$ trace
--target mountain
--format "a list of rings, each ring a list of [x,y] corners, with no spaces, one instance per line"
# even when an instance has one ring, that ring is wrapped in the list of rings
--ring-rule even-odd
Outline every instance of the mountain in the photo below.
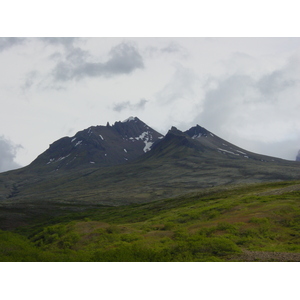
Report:
[[[187,149],[194,149],[195,154],[194,155],[203,160],[203,164],[208,159],[213,157],[217,160],[213,163],[218,165],[218,161],[220,162],[224,159],[237,160],[241,160],[244,162],[247,160],[265,162],[283,162],[283,160],[278,158],[253,153],[234,145],[212,133],[206,129],[198,125],[197,125],[184,132],[182,132],[175,127],[172,127],[162,141],[154,145],[152,150],[147,157],[159,157],[163,156],[165,157],[175,155],[177,152],[177,157],[184,156],[184,154],[180,153],[180,148],[187,152]]]
[[[80,167],[90,167],[92,164],[98,167],[103,166],[110,166],[124,163],[124,162],[133,160],[150,150],[153,144],[163,137],[161,134],[151,128],[136,117],[131,117],[122,122],[115,122],[111,127],[108,122],[106,126],[93,126],[77,133],[72,137],[64,137],[56,141],[43,153],[39,156],[31,163],[30,167],[39,168],[42,170],[59,170],[64,169],[68,170]]]
[[[300,180],[300,163],[253,153],[232,144],[217,136],[199,125],[195,126],[184,132],[172,127],[167,134],[163,136],[138,119],[132,117],[122,122],[117,122],[113,125],[91,127],[79,132],[73,137],[65,137],[51,144],[49,148],[28,166],[21,169],[7,172],[0,174],[0,228],[13,228],[26,223],[33,218],[43,218],[71,212],[92,209],[100,209],[104,206],[115,206],[150,202],[171,197],[197,192],[222,186],[293,180]]]

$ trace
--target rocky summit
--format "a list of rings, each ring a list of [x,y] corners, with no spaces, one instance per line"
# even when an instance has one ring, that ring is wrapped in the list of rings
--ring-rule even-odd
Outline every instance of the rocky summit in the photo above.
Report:
[[[111,126],[108,122],[106,126],[92,126],[75,134],[73,137],[64,137],[56,141],[43,153],[32,162],[31,166],[49,171],[49,169],[54,170],[69,169],[87,167],[93,165],[98,166],[110,166],[124,163],[135,159],[145,153],[151,150],[153,144],[163,137],[163,136],[136,117],[131,117],[122,122],[116,122]]]

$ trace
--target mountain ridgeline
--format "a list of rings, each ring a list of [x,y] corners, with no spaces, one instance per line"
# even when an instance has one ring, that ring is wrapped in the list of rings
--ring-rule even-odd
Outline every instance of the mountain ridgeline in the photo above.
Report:
[[[119,165],[139,159],[147,159],[147,157],[163,156],[168,157],[176,153],[179,154],[181,150],[193,149],[198,151],[198,155],[205,153],[218,154],[226,155],[229,158],[251,159],[263,161],[280,161],[278,159],[257,154],[251,153],[232,144],[218,137],[201,126],[197,125],[184,132],[172,127],[165,137],[153,129],[136,117],[131,117],[122,122],[116,122],[111,126],[108,122],[106,126],[92,126],[77,133],[72,137],[64,137],[56,141],[44,152],[35,159],[28,167],[34,169],[38,168],[41,172],[46,171],[70,170],[78,168],[105,167]],[[144,154],[148,152],[149,156]]]
[[[77,133],[72,137],[64,137],[53,143],[29,165],[23,168],[0,174],[0,228],[14,228],[26,223],[33,218],[42,218],[46,215],[56,216],[66,212],[87,210],[107,206],[116,206],[143,203],[194,193],[223,186],[293,180],[300,180],[300,163],[253,153],[232,144],[198,125],[183,132],[172,126],[165,137],[134,116],[124,121],[104,126],[93,126]]]
[[[124,163],[124,162],[133,160],[150,150],[153,144],[163,137],[163,136],[151,128],[136,117],[131,117],[122,122],[116,122],[111,127],[108,122],[106,126],[93,126],[79,132],[74,137],[66,137],[62,138],[50,145],[49,149],[47,150],[31,163],[30,167],[40,167],[41,170],[66,170],[81,167],[90,167],[92,164],[98,167],[103,166],[110,166]]]

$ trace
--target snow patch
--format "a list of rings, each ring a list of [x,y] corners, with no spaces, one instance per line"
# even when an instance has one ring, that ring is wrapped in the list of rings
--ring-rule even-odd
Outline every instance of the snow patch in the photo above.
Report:
[[[121,123],[131,122],[129,121],[134,121],[135,119],[135,117],[132,117],[132,116],[128,118]]]
[[[136,138],[137,140],[141,139],[142,140],[150,133],[146,132],[143,132],[140,136]]]
[[[205,133],[197,133],[199,134],[195,134],[192,138],[192,139],[196,139],[202,137],[203,137],[207,138],[207,134]]]
[[[82,140],[78,141],[75,145],[75,147],[76,147],[82,143]]]
[[[99,135],[102,140],[103,140],[105,139],[101,136],[103,135]]]
[[[127,153],[127,150],[125,148],[124,151],[125,152]]]
[[[72,139],[71,142],[74,142],[77,138],[76,137]]]
[[[60,157],[57,161],[59,161],[63,160],[71,155],[72,154],[68,154],[68,155],[64,157]]]
[[[51,158],[49,161],[49,162],[46,163],[49,164],[55,161],[55,158]]]
[[[147,132],[143,132],[139,137],[135,137],[136,140],[141,140],[145,143],[145,147],[143,149],[144,152],[146,153],[146,152],[151,150],[151,146],[153,145],[152,138],[152,136],[149,131],[145,131]]]
[[[234,152],[219,148],[218,149],[219,151],[231,154],[235,155],[239,155],[240,154],[234,153]]]
[[[244,155],[245,155],[247,154],[243,152],[238,150],[234,150]]]
[[[198,138],[202,136],[201,132],[200,134],[197,134],[192,137],[192,139],[194,139]]]
[[[145,146],[143,150],[146,154],[147,151],[150,151],[153,144],[153,142],[143,141],[145,142]]]
[[[68,156],[58,158],[57,161],[58,163],[58,161],[62,161],[63,160],[71,155],[71,153],[67,155]],[[55,158],[51,158],[49,161],[49,162],[46,163],[49,164],[54,162],[57,160]]]

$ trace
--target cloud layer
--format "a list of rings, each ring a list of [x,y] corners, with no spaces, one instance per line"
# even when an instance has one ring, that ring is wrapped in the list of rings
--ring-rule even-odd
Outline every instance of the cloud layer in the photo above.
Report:
[[[147,104],[148,100],[144,99],[139,99],[141,100],[137,103],[132,103],[129,101],[125,101],[117,103],[114,104],[113,109],[114,111],[119,112],[123,111],[124,110],[128,110],[133,111],[138,110],[142,110],[144,109],[146,104]]]
[[[144,68],[143,58],[139,53],[135,46],[129,43],[122,43],[110,49],[109,58],[106,62],[94,62],[88,61],[89,56],[87,51],[84,51],[79,48],[73,48],[66,57],[64,61],[60,61],[53,70],[53,76],[56,81],[66,81],[74,79],[78,80],[87,77],[110,77],[125,74],[129,74],[138,69]]]
[[[247,73],[243,72],[230,74],[226,76],[215,77],[209,78],[204,86],[205,94],[202,104],[202,112],[197,115],[195,119],[195,123],[204,124],[207,128],[232,141],[251,148],[255,151],[276,156],[287,156],[291,159],[295,156],[297,147],[300,147],[300,121],[297,115],[300,108],[300,104],[298,100],[300,67],[298,62],[296,65],[294,59],[289,59],[285,65],[270,72],[266,72],[259,76],[255,76],[249,72]]]
[[[1,52],[15,46],[20,45],[26,41],[26,39],[25,38],[9,37],[1,37],[0,40],[0,52]]]
[[[21,166],[14,161],[14,158],[15,160],[18,149],[22,148],[22,146],[20,145],[14,145],[11,141],[7,139],[2,136],[0,136],[0,172],[3,172],[8,170],[15,169],[21,167]]]
[[[126,119],[131,115],[135,115],[163,134],[173,125],[184,131],[198,123],[223,138],[247,150],[289,159],[294,159],[300,147],[300,120],[298,115],[300,110],[299,94],[300,90],[300,39],[236,38],[216,38],[212,39],[188,38],[72,38],[46,37],[48,38],[0,38],[0,63],[2,67],[0,74],[1,102],[0,125],[5,135],[21,143],[25,150],[17,153],[18,160],[28,164],[54,141],[65,135],[71,135],[92,125],[99,125]],[[11,156],[5,160],[14,163],[15,148],[6,140],[3,147]]]

